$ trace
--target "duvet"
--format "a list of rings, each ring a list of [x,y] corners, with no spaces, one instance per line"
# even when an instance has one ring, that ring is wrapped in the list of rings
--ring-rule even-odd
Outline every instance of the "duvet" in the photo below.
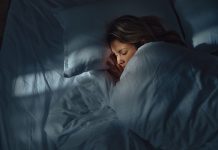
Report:
[[[55,143],[57,149],[64,150],[149,150],[214,150],[218,148],[218,65],[218,61],[216,57],[201,53],[194,52],[183,47],[162,42],[148,43],[139,48],[137,52],[129,62],[121,76],[120,81],[115,85],[105,71],[93,71],[87,72],[75,77],[72,83],[72,87],[65,91],[65,94],[58,97],[51,103],[49,113],[45,130],[50,139]]]
[[[170,150],[214,150],[218,148],[218,59],[215,57],[208,54],[196,52],[177,45],[160,42],[155,42],[151,43],[148,43],[139,48],[134,57],[130,60],[121,76],[121,80],[116,85],[113,89],[112,95],[109,103],[116,113],[123,126],[124,126],[144,140],[149,141],[155,149]]]
[[[72,83],[72,86],[61,95],[52,101],[50,108],[45,130],[48,136],[53,142],[58,150],[131,150],[152,150],[153,148],[149,142],[143,139],[123,126],[119,119],[117,118],[116,113],[108,104],[109,104],[111,94],[114,84],[108,75],[105,71],[90,71],[77,76],[75,78]]]

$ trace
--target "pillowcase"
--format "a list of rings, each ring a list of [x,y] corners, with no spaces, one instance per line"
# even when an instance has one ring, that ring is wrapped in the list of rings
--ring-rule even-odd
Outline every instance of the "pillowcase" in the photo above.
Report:
[[[167,21],[164,23],[169,26],[169,28],[173,29],[179,32],[179,28],[177,23],[176,18],[171,8],[170,3],[165,1],[159,0],[134,0],[104,0],[99,2],[88,3],[85,5],[80,5],[60,12],[56,14],[56,16],[62,26],[64,30],[63,36],[64,44],[65,57],[64,64],[64,73],[66,77],[70,77],[81,73],[89,70],[100,69],[104,69],[106,66],[102,63],[105,57],[106,53],[106,49],[104,45],[104,35],[106,28],[107,24],[112,20],[122,15],[127,15],[127,14],[140,16],[151,15],[155,15],[160,17]]]
[[[183,28],[186,36],[186,40],[189,45],[203,50],[204,49],[208,46],[213,46],[213,48],[208,49],[208,48],[205,50],[209,51],[213,50],[214,47],[217,47],[218,39],[218,21],[217,17],[218,11],[217,7],[218,5],[218,1],[214,0],[191,0],[193,1],[187,0],[175,0],[175,7],[177,12],[180,17]]]

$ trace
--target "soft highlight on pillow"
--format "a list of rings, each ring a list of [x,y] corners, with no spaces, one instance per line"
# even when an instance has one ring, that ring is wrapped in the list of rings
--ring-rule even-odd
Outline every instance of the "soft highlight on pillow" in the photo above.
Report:
[[[169,3],[165,1],[159,0],[138,0],[134,1],[130,0],[102,0],[104,1],[93,2],[86,5],[82,5],[64,10],[57,14],[56,16],[62,26],[64,30],[63,36],[64,44],[65,57],[64,68],[64,73],[66,77],[74,76],[87,71],[92,70],[105,69],[106,66],[102,63],[105,55],[106,49],[104,45],[104,36],[107,24],[112,20],[122,15],[130,14],[131,15],[142,16],[151,15],[158,16],[166,20],[166,24],[171,28],[179,32],[180,31],[177,22],[176,18],[173,12]],[[84,56],[85,51],[89,51],[85,58]]]

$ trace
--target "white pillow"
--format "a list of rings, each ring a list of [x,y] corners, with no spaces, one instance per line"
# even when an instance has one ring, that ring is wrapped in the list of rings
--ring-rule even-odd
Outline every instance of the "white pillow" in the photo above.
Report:
[[[163,18],[163,20],[166,20],[168,27],[175,30],[179,32],[179,28],[174,14],[168,1],[156,0],[117,0],[105,0],[78,6],[62,11],[56,15],[64,30],[64,36],[63,34],[64,43],[65,57],[64,68],[64,72],[66,77],[70,77],[81,73],[90,70],[96,69],[100,69],[104,68],[103,61],[104,55],[106,50],[105,49],[103,39],[104,41],[104,34],[106,29],[106,25],[112,20],[119,16],[128,14],[133,15],[141,16],[150,15],[155,15]]]
[[[202,48],[206,46],[207,45],[217,45],[218,41],[218,11],[217,7],[218,5],[218,1],[216,0],[175,0],[175,7],[180,17],[182,25],[184,29],[186,37],[186,40],[191,46],[196,47]]]

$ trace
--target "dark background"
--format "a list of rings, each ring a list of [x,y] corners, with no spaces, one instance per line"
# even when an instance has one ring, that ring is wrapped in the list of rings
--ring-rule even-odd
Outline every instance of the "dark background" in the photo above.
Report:
[[[1,0],[0,3],[0,48],[2,43],[3,38],[4,30],[6,22],[7,14],[9,6],[10,0]]]

